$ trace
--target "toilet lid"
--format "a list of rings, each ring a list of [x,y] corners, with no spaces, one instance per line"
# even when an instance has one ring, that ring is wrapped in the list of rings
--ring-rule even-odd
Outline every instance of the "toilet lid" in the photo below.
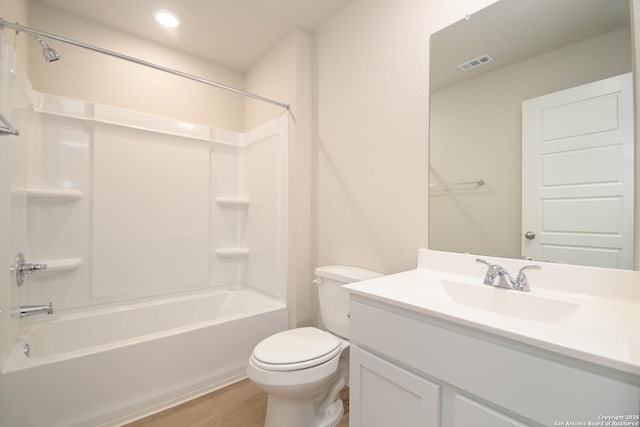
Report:
[[[303,369],[319,365],[331,359],[341,352],[341,340],[329,333],[313,327],[305,327],[288,330],[278,333],[265,339],[258,344],[253,351],[252,358],[255,364],[262,369],[279,371]]]

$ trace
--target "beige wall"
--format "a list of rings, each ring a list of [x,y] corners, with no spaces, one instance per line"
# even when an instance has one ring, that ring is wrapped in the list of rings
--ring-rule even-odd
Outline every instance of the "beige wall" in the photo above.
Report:
[[[640,70],[640,32],[637,27],[640,23],[640,0],[634,0],[631,2],[632,14],[632,48],[635,74],[634,75],[634,89],[635,93],[634,102],[635,124],[635,133],[636,143],[635,147],[636,183],[640,182],[640,173],[637,166],[640,165],[640,131],[637,126],[640,122],[640,91],[639,87],[640,83],[640,79],[637,70]],[[634,227],[635,231],[634,248],[634,270],[640,270],[640,185],[635,185],[635,222]]]
[[[244,100],[241,96],[159,71],[76,47],[53,41],[51,45],[61,54],[62,60],[46,64],[36,46],[30,47],[29,76],[35,89],[53,94],[113,105],[142,112],[238,131],[244,130]],[[244,83],[242,74],[200,58],[171,49],[101,25],[37,2],[29,4],[29,24],[35,28],[142,59],[241,89]]]
[[[430,199],[429,247],[433,249],[508,257],[520,257],[521,207],[521,104],[524,100],[631,71],[630,28],[626,27],[511,65],[443,89],[431,94],[431,134],[430,145],[431,181],[438,183],[484,179],[487,185],[478,189],[462,187],[455,191],[434,191]]]
[[[309,34],[299,31],[294,31],[263,56],[245,75],[245,87],[247,91],[290,104],[289,120],[288,185],[288,199],[289,203],[288,216],[288,284],[289,322],[291,326],[306,325],[312,323],[311,290],[311,242],[310,238],[311,198],[311,79],[312,39]],[[245,102],[245,126],[250,129],[285,112],[282,108],[247,98]]]
[[[12,22],[16,22],[22,25],[28,25],[28,0],[2,0],[0,3],[0,16],[6,20]],[[22,35],[17,39],[17,62],[23,69],[27,69],[28,64],[27,45],[28,41],[26,36]],[[16,46],[16,36],[14,31],[4,31],[4,36],[9,44],[12,46]]]
[[[493,2],[492,1],[464,0],[445,2],[434,0],[357,0],[320,28],[316,38],[315,80],[314,179],[314,261],[316,265],[337,263],[355,265],[386,273],[414,268],[418,249],[427,246],[428,166],[428,43],[430,34]]]

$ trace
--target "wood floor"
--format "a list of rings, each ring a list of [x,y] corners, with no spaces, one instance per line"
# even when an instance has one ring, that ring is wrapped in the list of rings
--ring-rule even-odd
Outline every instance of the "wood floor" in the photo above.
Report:
[[[161,412],[126,425],[126,427],[263,427],[264,425],[267,395],[258,389],[247,379]],[[341,394],[345,410],[345,415],[337,427],[348,427],[349,423],[348,418],[349,405],[348,388],[344,388]]]

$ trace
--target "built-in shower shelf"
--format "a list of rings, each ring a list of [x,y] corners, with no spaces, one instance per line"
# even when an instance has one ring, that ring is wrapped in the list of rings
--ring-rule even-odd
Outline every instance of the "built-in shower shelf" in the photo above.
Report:
[[[69,272],[75,270],[82,264],[82,260],[78,258],[66,258],[62,259],[54,259],[44,260],[40,262],[48,265],[45,270],[40,270],[35,274],[33,274],[29,277],[32,279],[42,278],[50,275],[57,274],[65,272]]]
[[[217,197],[215,200],[217,205],[223,208],[234,209],[244,209],[248,207],[250,202],[248,199],[240,198],[235,198]]]
[[[83,195],[81,191],[72,189],[63,189],[41,188],[19,188],[11,191],[11,193],[18,195],[23,194],[31,199],[35,199],[67,201],[72,201],[80,199]]]
[[[215,250],[217,257],[233,260],[238,260],[245,259],[249,254],[249,249],[245,248],[219,248]]]

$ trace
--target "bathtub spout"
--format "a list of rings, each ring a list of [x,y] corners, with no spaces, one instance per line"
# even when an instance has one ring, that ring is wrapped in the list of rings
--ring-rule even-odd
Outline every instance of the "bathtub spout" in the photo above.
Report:
[[[19,317],[21,318],[34,315],[45,313],[48,315],[53,314],[54,310],[53,309],[52,302],[48,303],[50,304],[44,305],[20,306],[19,313]]]

